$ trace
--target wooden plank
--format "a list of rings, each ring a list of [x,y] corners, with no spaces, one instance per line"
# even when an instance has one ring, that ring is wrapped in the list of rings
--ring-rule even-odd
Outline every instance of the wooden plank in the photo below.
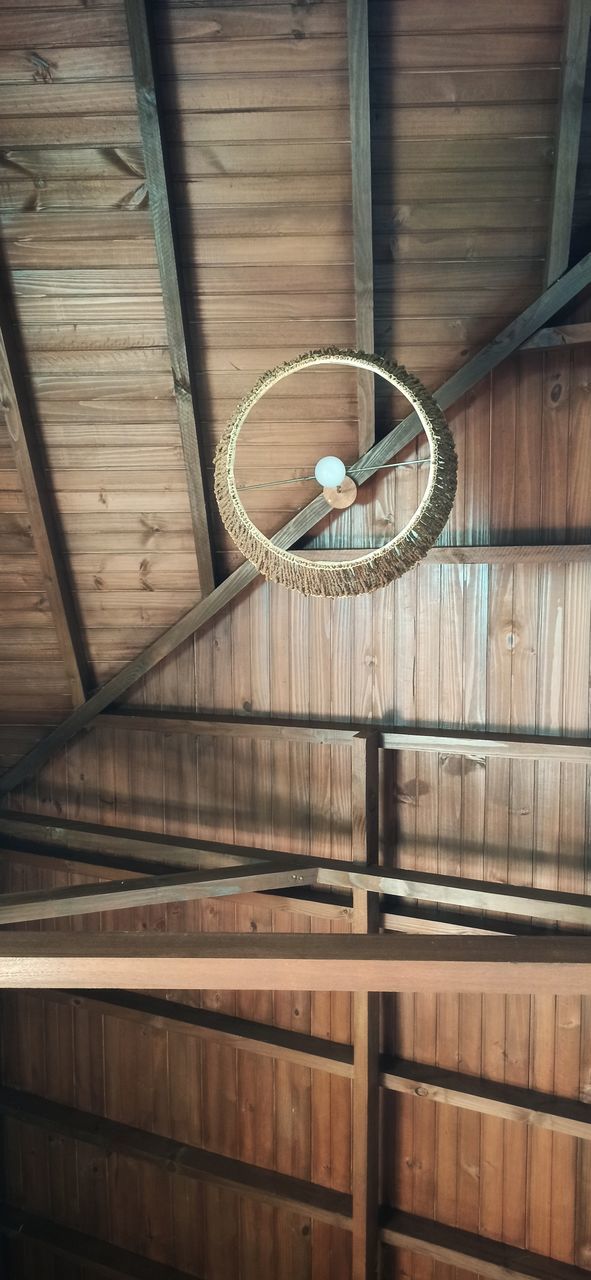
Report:
[[[186,473],[201,591],[205,597],[215,586],[210,526],[204,479],[204,460],[196,414],[196,397],[191,372],[194,361],[189,359],[190,334],[180,286],[179,265],[172,222],[171,206],[160,122],[159,102],[152,58],[148,13],[144,0],[126,0],[126,12],[149,199],[162,291],[178,416]]]
[[[159,903],[184,902],[205,898],[239,894],[244,890],[249,892],[315,883],[317,870],[312,866],[309,871],[300,865],[280,861],[275,869],[268,863],[250,866],[238,874],[235,868],[222,869],[213,877],[211,872],[197,873],[192,872],[102,883],[98,885],[71,886],[57,889],[0,895],[0,925],[30,920],[55,919],[104,911],[127,909]]]
[[[591,343],[591,323],[581,322],[575,324],[542,328],[522,346],[522,350],[536,350]]]
[[[149,730],[165,733],[180,733],[275,739],[291,739],[320,744],[352,742],[364,726],[288,720],[279,717],[269,720],[257,717],[212,715],[203,716],[189,712],[177,712],[173,715],[155,710],[134,710],[102,714],[99,724],[139,731]],[[380,747],[390,750],[408,750],[431,751],[470,756],[565,760],[574,763],[591,763],[591,745],[587,738],[571,739],[541,735],[499,734],[482,731],[478,733],[462,730],[437,730],[385,725],[379,729]]]
[[[0,1234],[9,1240],[32,1241],[42,1248],[43,1252],[61,1259],[66,1263],[90,1268],[92,1273],[104,1277],[119,1277],[134,1280],[195,1280],[195,1272],[189,1273],[155,1260],[134,1253],[113,1243],[37,1216],[23,1209],[19,1209],[3,1204],[0,1208]]]
[[[375,992],[356,991],[353,998],[353,1065],[352,1180],[353,1213],[352,1242],[352,1280],[371,1280],[378,1271],[378,1225],[380,1186],[379,1153],[379,1094],[378,1071],[380,1040],[380,995]],[[352,793],[353,855],[363,855],[367,868],[377,868],[379,853],[378,803],[379,779],[378,735],[373,731],[355,739],[352,748]],[[379,901],[364,889],[353,889],[353,931],[362,935],[379,934]]]
[[[89,677],[74,600],[66,574],[64,549],[51,501],[46,489],[43,459],[25,383],[21,357],[16,338],[17,327],[9,313],[6,293],[4,313],[0,321],[0,378],[3,418],[7,430],[17,475],[23,492],[30,523],[30,530],[64,665],[73,704],[78,706],[84,703]]]
[[[65,1106],[14,1089],[0,1088],[0,1113],[82,1142],[159,1166],[190,1179],[230,1189],[263,1203],[300,1213],[350,1230],[350,1196],[274,1171],[229,1158],[152,1133]]]
[[[133,989],[298,990],[468,992],[530,994],[591,994],[591,942],[577,936],[527,937],[437,937],[288,934],[265,935],[112,933],[20,932],[9,930],[0,935],[0,987],[127,987]]]
[[[586,1280],[588,1271],[566,1263],[453,1227],[404,1213],[394,1212],[382,1228],[381,1235],[384,1243],[410,1251],[443,1265],[460,1268],[466,1272],[474,1272],[485,1280]]]
[[[176,1034],[222,1043],[242,1051],[273,1059],[282,1060],[348,1078],[353,1075],[353,1056],[351,1046],[330,1041],[322,1038],[203,1008],[195,1008],[186,1004],[145,995],[141,993],[101,991],[97,990],[74,994],[60,991],[42,992],[43,998],[70,1005],[73,1010],[81,1008],[97,1014],[107,1014],[157,1030],[172,1030]]]
[[[0,779],[0,794],[5,794],[37,770],[57,747],[66,743],[141,677],[237,597],[258,576],[255,567],[245,563],[203,601],[195,606],[105,684],[66,720],[50,733]],[[443,384],[436,394],[439,404],[445,410],[520,346],[591,280],[591,253],[552,285],[491,343]],[[358,483],[363,483],[420,433],[420,424],[414,411],[368,451],[351,470]],[[282,527],[272,540],[279,546],[290,547],[313,528],[330,510],[321,494]]]
[[[587,62],[591,9],[587,0],[569,0],[564,37],[562,77],[558,136],[554,174],[554,183],[545,278],[548,286],[567,269],[569,262],[579,148]]]
[[[449,1105],[477,1113],[490,1115],[524,1125],[530,1125],[584,1139],[591,1139],[591,1109],[588,1103],[539,1092],[535,1090],[483,1079],[419,1063],[384,1058],[381,1063],[380,1082],[383,1088]]]
[[[373,251],[369,68],[368,31],[368,0],[347,0],[347,12],[350,121],[351,125],[351,155],[356,341],[356,349],[369,353],[374,352]],[[375,441],[375,406],[374,375],[358,369],[357,380],[359,430],[359,453],[365,452]]]

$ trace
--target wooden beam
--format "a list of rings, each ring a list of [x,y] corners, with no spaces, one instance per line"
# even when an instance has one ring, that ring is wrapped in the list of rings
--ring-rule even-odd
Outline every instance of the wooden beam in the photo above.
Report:
[[[0,1113],[82,1142],[163,1167],[170,1173],[224,1187],[264,1203],[351,1230],[351,1203],[349,1195],[271,1170],[263,1168],[182,1143],[155,1133],[148,1132],[11,1088],[0,1087]]]
[[[9,302],[5,282],[0,274],[3,303],[0,315],[0,410],[7,432],[31,527],[31,534],[49,606],[73,704],[77,708],[84,704],[90,681],[74,600],[65,570],[65,556],[58,524],[45,483],[45,469],[41,440],[35,427],[33,405],[22,367],[23,356],[17,338],[18,331],[15,316],[8,314]]]
[[[348,1078],[353,1076],[353,1051],[351,1046],[222,1013],[140,993],[100,990],[77,992],[40,990],[30,993],[61,1004],[138,1023],[154,1030],[172,1030],[176,1033],[224,1045],[243,1051]]]
[[[0,926],[34,920],[63,918],[172,902],[184,902],[213,897],[238,895],[246,891],[250,892],[316,883],[317,872],[313,864],[309,869],[284,859],[276,865],[268,862],[239,869],[233,867],[221,869],[216,872],[193,872],[111,881],[105,883],[0,895]]]
[[[0,1234],[8,1239],[29,1241],[42,1247],[43,1251],[63,1259],[72,1264],[89,1267],[93,1276],[116,1277],[131,1280],[196,1280],[194,1273],[189,1274],[176,1268],[133,1253],[112,1243],[29,1213],[26,1209],[20,1209],[0,1204]]]
[[[584,344],[591,343],[591,323],[581,322],[569,325],[557,326],[542,328],[522,346],[521,350],[536,350]]]
[[[297,721],[285,719],[208,714],[204,715],[180,711],[173,714],[155,709],[133,710],[101,714],[100,724],[119,729],[160,732],[164,734],[183,734],[308,742],[315,745],[334,743],[341,745],[352,744],[358,734],[368,726],[334,723]],[[571,763],[591,764],[591,741],[587,738],[568,738],[545,735],[504,734],[482,731],[478,733],[459,729],[436,729],[386,725],[377,727],[380,747],[386,750],[425,751],[467,756],[554,760]]]
[[[435,546],[429,550],[421,563],[446,565],[471,564],[498,564],[541,563],[558,564],[588,562],[591,558],[591,544],[566,544],[534,545],[497,546]],[[296,550],[294,554],[313,560],[339,561],[362,556],[369,550],[369,546],[346,547]]]
[[[470,1076],[429,1065],[395,1059],[384,1058],[381,1063],[380,1084],[386,1089],[519,1123],[542,1128],[580,1139],[591,1139],[591,1106],[577,1100],[549,1095],[525,1088]]]
[[[385,1244],[410,1251],[440,1263],[478,1274],[484,1280],[588,1280],[589,1271],[563,1262],[452,1227],[398,1211],[393,1211],[382,1227],[381,1236]]]
[[[185,310],[180,282],[179,264],[172,221],[169,185],[162,137],[156,77],[153,58],[147,5],[144,0],[125,0],[130,52],[137,99],[138,115],[143,148],[146,180],[160,280],[180,432],[185,466],[199,578],[202,596],[208,596],[215,586],[211,535],[205,486],[205,467],[196,418],[196,388],[190,372],[195,362],[189,360],[190,328]]]
[[[369,64],[368,18],[368,0],[347,0],[349,97],[351,144],[354,280],[355,296],[356,348],[370,354],[374,352],[373,243]],[[375,397],[374,374],[359,369],[357,377],[359,452],[364,453],[375,442]]]
[[[262,935],[27,931],[0,931],[0,987],[17,989],[21,987],[167,989],[354,991],[409,991],[523,994],[591,995],[591,939],[562,935],[547,937],[431,937],[385,934],[379,936],[306,934]]]
[[[278,887],[278,876],[286,887],[315,885],[361,892],[358,906],[365,913],[365,894],[382,895],[480,911],[489,911],[576,926],[591,925],[591,898],[587,895],[421,872],[414,869],[388,868],[354,862],[281,853],[270,850],[239,848],[106,827],[103,841],[101,826],[63,821],[59,827],[47,826],[42,818],[17,813],[0,816],[0,841],[8,852],[12,842],[27,849],[44,840],[61,852],[83,846],[84,860],[101,867],[94,849],[105,847],[112,855],[107,859],[102,855],[102,868],[114,867],[113,856],[124,869],[138,870],[147,859],[157,862],[161,875],[147,877],[148,881],[117,882],[111,887],[104,885],[5,896],[0,902],[0,921],[42,917],[38,915],[12,915],[12,911],[41,911],[59,914],[83,914],[83,903],[92,902],[86,910],[115,909],[118,894],[121,906],[135,905],[143,893],[152,901],[175,900],[161,895],[179,893],[194,896],[216,896],[212,869],[221,885],[224,881],[219,868],[233,889],[242,882],[245,892],[255,876],[275,876],[265,887]],[[194,867],[205,860],[208,868],[199,878],[194,871],[187,876],[171,876],[171,860],[187,862]],[[142,860],[134,866],[133,860],[122,861],[128,852]],[[259,879],[259,892],[264,880]]]
[[[352,1196],[353,1204],[352,1280],[372,1280],[378,1273],[378,1238],[380,1179],[379,1096],[380,995],[372,991],[355,991],[352,1014],[353,1036]],[[367,869],[377,869],[379,858],[379,740],[376,731],[357,737],[352,746],[352,840],[354,856],[362,858]],[[353,931],[361,935],[378,935],[380,922],[379,898],[363,888],[353,888]]]
[[[59,746],[63,746],[164,658],[232,602],[258,575],[254,565],[246,563],[236,570],[204,600],[196,605],[92,695],[87,701],[38,743],[0,778],[0,795],[5,794],[35,773]],[[588,254],[538,298],[479,353],[443,384],[435,394],[443,410],[450,406],[499,365],[584,288],[591,280],[591,254]],[[421,425],[414,411],[359,459],[356,479],[359,485],[369,480],[380,467],[420,434]],[[290,547],[308,533],[331,510],[320,494],[275,534],[273,541],[279,546]]]
[[[562,64],[562,79],[550,227],[545,276],[546,284],[550,285],[567,269],[569,261],[584,94],[589,38],[591,8],[588,0],[569,0],[564,36]]]
[[[402,869],[388,869],[381,867],[360,868],[359,864],[348,865],[345,861],[328,859],[316,860],[319,886],[348,887],[391,896],[483,911],[492,911],[579,926],[591,926],[591,896],[489,882]]]

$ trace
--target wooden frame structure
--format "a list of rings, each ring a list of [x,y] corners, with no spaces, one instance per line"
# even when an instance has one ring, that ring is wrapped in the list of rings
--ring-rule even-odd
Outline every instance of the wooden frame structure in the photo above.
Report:
[[[71,860],[125,868],[128,878],[87,886],[4,896],[0,901],[0,924],[206,896],[263,892],[297,891],[297,899],[283,898],[285,909],[302,910],[318,889],[350,893],[346,908],[354,935],[194,935],[8,931],[0,934],[0,986],[82,989],[84,1002],[155,1027],[172,1024],[187,1034],[222,1040],[256,1053],[301,1062],[351,1079],[353,1094],[353,1161],[351,1197],[192,1149],[114,1123],[6,1089],[0,1090],[0,1111],[149,1160],[163,1161],[187,1175],[238,1188],[268,1204],[282,1204],[351,1230],[354,1280],[376,1275],[380,1243],[404,1246],[432,1257],[479,1266],[479,1273],[496,1278],[508,1264],[516,1276],[548,1277],[547,1260],[433,1223],[427,1227],[407,1215],[391,1214],[380,1229],[379,1088],[383,1088],[588,1139],[591,1127],[585,1104],[381,1056],[379,992],[408,990],[591,994],[591,940],[578,934],[500,935],[405,937],[388,931],[388,912],[380,912],[380,895],[511,916],[578,929],[591,925],[591,897],[380,867],[378,809],[379,751],[406,748],[470,753],[589,762],[590,743],[533,737],[436,733],[229,717],[205,717],[133,712],[103,718],[131,730],[252,737],[347,745],[351,752],[355,862],[220,845],[70,822],[52,828],[39,818],[11,812],[0,813],[0,846],[20,858],[52,862],[57,847]],[[133,988],[192,989],[210,986],[219,989],[325,989],[354,991],[353,1042],[350,1048],[133,993]],[[330,896],[318,905],[330,914],[344,911]],[[579,1268],[565,1267],[560,1280],[580,1280]],[[49,996],[65,1002],[81,998],[58,990]],[[192,869],[169,874],[175,862]],[[14,1219],[10,1216],[0,1230],[13,1231]],[[149,863],[158,874],[138,874]]]

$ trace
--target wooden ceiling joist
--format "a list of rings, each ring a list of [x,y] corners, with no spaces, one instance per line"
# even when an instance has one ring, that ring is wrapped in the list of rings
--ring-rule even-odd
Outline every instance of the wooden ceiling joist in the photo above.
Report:
[[[78,992],[38,990],[34,992],[39,998],[85,1011],[133,1022],[155,1031],[165,1030],[231,1047],[238,1050],[351,1079],[353,1075],[353,1047],[349,1045],[261,1023],[136,992],[99,990]],[[591,1115],[589,1105],[583,1102],[445,1069],[427,1064],[396,1059],[383,1055],[379,1065],[379,1083],[382,1088],[514,1122],[534,1126],[591,1141]]]
[[[368,0],[347,0],[349,91],[353,219],[353,240],[355,303],[355,337],[357,349],[371,354],[374,350],[373,239],[372,222],[372,196],[368,26]],[[371,447],[375,438],[375,391],[373,374],[362,370],[357,372],[358,421],[359,427],[359,452],[363,453]]]
[[[90,1268],[93,1275],[124,1280],[197,1280],[193,1272],[189,1274],[174,1267],[131,1252],[112,1243],[38,1216],[22,1209],[0,1204],[0,1235],[10,1240],[18,1240],[38,1246],[46,1254],[53,1255],[74,1266]]]
[[[591,995],[591,943],[587,937],[556,935],[545,937],[428,937],[388,934],[378,936],[294,934],[279,935],[247,934],[104,933],[53,931],[25,932],[6,930],[0,934],[0,988],[42,987],[160,989],[355,991],[395,992],[406,991],[522,994]]]
[[[46,487],[41,444],[36,432],[24,372],[20,367],[21,356],[14,336],[16,332],[14,317],[3,314],[0,320],[0,407],[7,431],[30,522],[32,537],[53,622],[73,704],[76,708],[84,704],[89,685],[88,670],[73,596],[66,576],[59,532]]]
[[[200,586],[203,597],[209,595],[215,585],[211,535],[204,479],[205,470],[196,416],[196,391],[189,358],[190,328],[185,312],[181,287],[159,110],[157,83],[151,44],[148,7],[144,0],[127,0],[125,5],[144,159],[146,180],[162,294],[178,419],[185,466]]]
[[[106,1150],[164,1166],[169,1173],[177,1173],[187,1178],[230,1189],[268,1205],[279,1207],[349,1230],[351,1226],[351,1200],[347,1194],[190,1145],[169,1138],[7,1087],[0,1087],[0,1113]]]
[[[97,691],[0,778],[0,794],[5,794],[36,772],[57,748],[68,742],[143,676],[235,599],[257,577],[257,570],[248,562],[236,570],[205,599],[195,606]],[[588,254],[569,271],[559,278],[514,321],[503,329],[499,335],[439,388],[435,396],[443,409],[448,408],[487,374],[497,367],[591,282],[591,254]],[[420,433],[421,427],[414,411],[368,451],[351,470],[359,485],[367,481],[385,464]],[[273,539],[278,545],[288,548],[305,536],[330,510],[321,494],[277,532]]]
[[[567,269],[569,262],[583,104],[588,52],[591,11],[589,0],[569,0],[564,36],[562,79],[551,215],[545,278],[548,286]]]
[[[484,1280],[586,1280],[590,1272],[576,1266],[453,1227],[397,1211],[390,1215],[381,1230],[381,1238],[384,1244],[407,1250],[438,1263],[475,1273]]]

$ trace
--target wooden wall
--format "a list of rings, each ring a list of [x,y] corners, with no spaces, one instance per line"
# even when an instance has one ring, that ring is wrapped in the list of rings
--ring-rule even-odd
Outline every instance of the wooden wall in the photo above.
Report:
[[[590,566],[501,565],[422,567],[376,595],[334,602],[311,600],[259,582],[235,606],[137,686],[132,702],[148,705],[588,735],[591,614]],[[133,1028],[118,1020],[19,996],[5,1002],[4,1078],[92,1109],[347,1190],[350,1176],[349,1084],[300,1068],[256,1059],[249,1055]],[[346,749],[169,737],[98,729],[52,762],[19,802],[36,812],[347,857],[352,853],[350,763]],[[105,1160],[93,1152],[47,1139],[14,1123],[8,1128],[12,1196],[214,1280],[266,1274],[304,1277],[347,1276],[347,1235],[218,1193],[198,1191],[131,1161]],[[589,785],[584,766],[385,752],[383,763],[383,857],[401,865],[588,892]],[[383,1109],[383,1197],[392,1204],[587,1267],[591,1261],[588,1221],[582,1147],[574,1139],[442,1107],[424,1099],[387,1095]],[[460,458],[460,492],[448,534],[451,542],[588,541],[591,525],[590,464],[585,442],[591,361],[586,347],[573,352],[522,353],[485,382],[449,415]],[[591,1097],[589,1010],[581,1000],[450,996],[384,998],[384,1044],[409,1058],[569,1096]],[[196,1002],[346,1041],[351,1030],[346,996],[195,993]],[[327,922],[253,906],[217,902],[108,919],[103,927],[317,930]],[[366,529],[372,510],[400,518],[416,496],[416,470],[393,472],[374,486],[375,507],[354,508]],[[389,1257],[387,1275],[416,1280],[452,1280],[452,1270],[406,1254]],[[43,875],[15,856],[6,871],[13,889],[63,881],[57,869]]]

